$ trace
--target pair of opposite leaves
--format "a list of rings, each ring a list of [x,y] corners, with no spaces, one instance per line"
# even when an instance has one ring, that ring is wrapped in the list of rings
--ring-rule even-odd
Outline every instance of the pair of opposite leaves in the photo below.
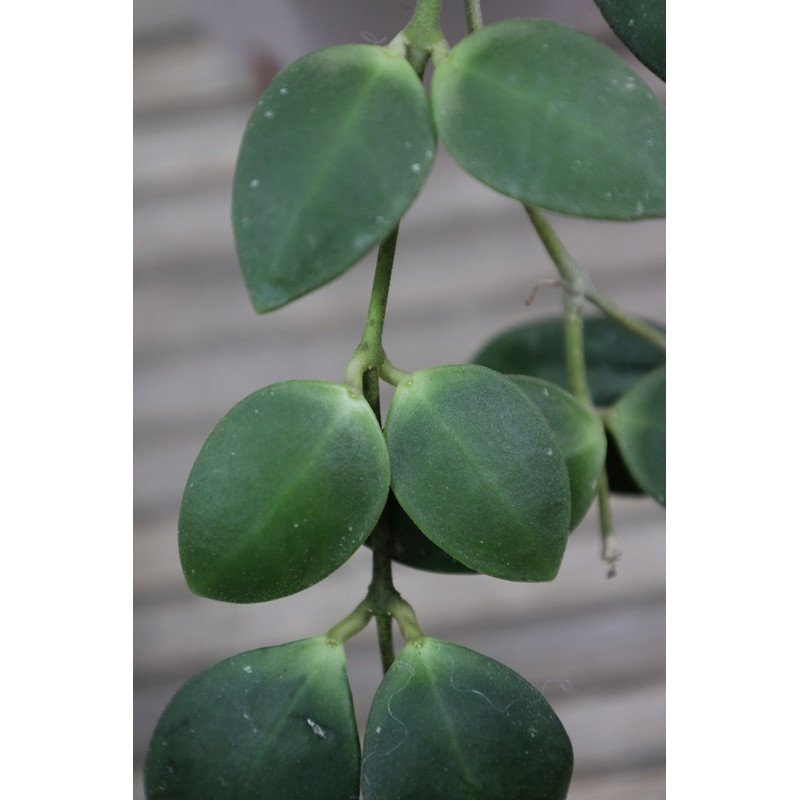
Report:
[[[230,602],[261,602],[298,592],[330,575],[364,543],[385,509],[390,488],[415,530],[398,532],[402,536],[428,540],[460,565],[491,576],[516,581],[548,581],[557,575],[569,535],[591,505],[605,457],[606,441],[601,420],[556,385],[527,376],[506,376],[480,365],[452,365],[416,371],[396,388],[383,431],[364,397],[339,384],[298,380],[271,385],[245,398],[220,421],[203,446],[186,484],[179,520],[179,552],[187,584],[198,595]]]
[[[396,227],[421,188],[433,163],[437,134],[458,163],[487,186],[524,203],[575,216],[623,221],[665,215],[665,112],[644,82],[610,49],[576,30],[546,20],[514,19],[484,28],[462,39],[435,67],[430,99],[411,65],[396,50],[372,45],[341,45],[317,51],[297,60],[277,75],[248,120],[234,176],[233,222],[238,256],[252,302],[258,313],[275,309],[321,286],[351,267]]]
[[[381,681],[367,720],[362,758],[342,645],[332,645],[321,635],[286,644],[252,651],[229,658],[189,680],[169,703],[154,732],[146,759],[145,780],[148,800],[209,800],[278,798],[282,800],[340,800],[362,796],[366,800],[515,800],[564,800],[573,768],[572,746],[563,725],[542,695],[513,670],[472,650],[428,637],[405,647]]]

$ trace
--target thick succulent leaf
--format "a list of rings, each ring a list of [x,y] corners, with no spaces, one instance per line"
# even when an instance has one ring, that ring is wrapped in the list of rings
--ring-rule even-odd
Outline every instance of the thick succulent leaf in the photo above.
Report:
[[[643,489],[661,504],[665,506],[666,460],[666,367],[661,367],[638,381],[621,397],[611,410],[607,425],[617,443],[620,454],[632,476]]]
[[[545,417],[509,379],[496,372],[476,365],[456,365],[420,370],[396,388],[384,430],[391,460],[392,487],[400,504],[423,533],[449,555],[470,568],[495,577],[521,581],[552,580],[557,573],[566,547],[571,511],[569,478],[563,455]]]
[[[359,795],[360,747],[342,646],[330,646],[323,635],[287,644],[243,653],[223,661],[189,680],[177,693],[160,718],[150,744],[145,769],[147,800],[262,800],[269,797],[284,800],[339,800]]]
[[[238,255],[252,303],[259,313],[278,308],[339,276],[393,230],[421,188],[434,158],[435,138],[427,94],[411,65],[401,56],[374,45],[341,45],[310,53],[288,66],[276,76],[249,118],[236,166],[233,195],[233,224]]]
[[[663,80],[665,80],[665,54],[666,0],[594,0],[597,6],[611,27],[620,39],[637,57],[640,61]]]
[[[524,203],[575,216],[622,220],[664,216],[665,212],[665,111],[648,87],[613,51],[583,33],[547,20],[514,19],[480,29],[458,43],[436,69],[431,87],[435,123],[442,141],[460,165],[485,184]]]
[[[383,679],[372,704],[365,733],[362,772],[363,800],[419,800],[425,798],[448,800],[562,800],[566,797],[573,766],[572,746],[563,725],[542,695],[522,677],[502,664],[471,650],[429,637],[405,647]]]
[[[313,381],[290,381],[269,386],[245,398],[224,417],[206,441],[187,480],[179,520],[179,551],[186,581],[192,591],[205,597],[236,602],[258,602],[293,594],[325,578],[346,561],[365,540],[376,523],[387,498],[390,480],[388,454],[381,429],[366,400],[340,385]]]
[[[553,383],[528,376],[509,376],[532,402],[536,404],[547,420],[564,456],[569,476],[572,506],[570,528],[574,530],[587,512],[597,493],[599,478],[605,462],[606,450],[606,434],[600,418],[580,403],[571,395]]]

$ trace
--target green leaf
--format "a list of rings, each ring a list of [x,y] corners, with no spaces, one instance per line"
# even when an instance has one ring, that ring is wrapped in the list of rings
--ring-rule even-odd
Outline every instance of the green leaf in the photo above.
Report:
[[[584,320],[586,368],[589,387],[595,404],[602,407],[611,406],[635,381],[665,363],[664,351],[644,341],[606,317],[589,317]],[[487,343],[474,358],[475,362],[504,373],[529,375],[547,380],[566,389],[570,388],[566,366],[564,326],[563,318],[559,317],[518,326],[500,334]],[[606,469],[611,490],[618,493],[641,493],[641,489],[629,473],[620,457],[614,439],[607,439]]]
[[[562,453],[544,416],[509,379],[489,369],[473,365],[454,365],[421,370],[397,386],[385,424],[392,474],[392,488],[399,502],[424,535],[459,562],[475,570],[499,578],[521,581],[551,581],[558,571],[566,547],[571,510],[569,478]]]
[[[462,564],[445,552],[424,535],[395,499],[390,496],[390,516],[393,536],[391,556],[394,561],[413,568],[437,573],[456,574],[475,574],[475,571]],[[366,544],[372,548],[372,543],[369,538]]]
[[[296,593],[326,577],[346,561],[365,540],[376,523],[387,498],[390,480],[388,454],[379,424],[365,399],[340,385],[313,381],[290,381],[269,386],[245,398],[224,417],[208,438],[193,466],[184,494],[179,520],[179,550],[186,581],[192,591],[206,597],[234,602],[260,602]]]
[[[606,316],[586,317],[584,323],[585,354],[588,382],[594,403],[599,406],[610,406],[638,379],[665,363],[665,352],[640,338]],[[565,338],[563,317],[556,317],[514,327],[497,335],[484,345],[474,358],[474,362],[507,374],[518,374],[534,376],[554,383],[565,389],[569,390],[569,380],[566,368]]]
[[[665,506],[666,460],[666,435],[665,431],[666,415],[666,367],[661,367],[638,381],[622,396],[612,409],[607,422],[608,427],[617,443],[622,458],[633,477],[642,488],[661,504]]]
[[[573,766],[573,749],[564,727],[544,697],[522,677],[504,665],[472,650],[428,637],[405,647],[389,670],[374,697],[365,732],[362,771],[363,800],[419,800],[424,797],[445,800],[562,800],[566,797]]]
[[[358,735],[342,646],[330,646],[324,635],[235,655],[192,678],[180,689],[161,716],[151,740],[145,766],[147,800],[261,800],[266,797],[287,800],[340,800],[358,795],[360,756]]]
[[[488,26],[464,38],[436,68],[432,84],[432,99],[435,123],[442,141],[459,164],[485,184],[524,203],[575,216],[621,220],[665,216],[665,111],[648,87],[613,51],[583,33],[546,20],[515,19]]]
[[[637,57],[640,61],[663,80],[665,80],[665,29],[666,23],[665,0],[594,0],[604,17],[619,38]]]
[[[599,478],[605,462],[606,450],[606,437],[603,425],[600,419],[571,395],[553,383],[528,376],[509,376],[544,415],[564,456],[569,476],[572,503],[570,529],[574,530],[587,512],[597,493]]]
[[[401,56],[374,45],[341,45],[310,53],[291,64],[275,77],[248,120],[236,167],[233,194],[233,223],[237,251],[252,303],[259,313],[278,308],[332,280],[360,260],[369,250],[393,230],[421,188],[433,161],[435,138],[427,94],[410,64]]]

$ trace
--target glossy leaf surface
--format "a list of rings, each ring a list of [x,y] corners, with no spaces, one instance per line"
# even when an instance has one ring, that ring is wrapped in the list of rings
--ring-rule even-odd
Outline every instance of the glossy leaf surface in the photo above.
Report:
[[[666,0],[594,0],[606,20],[620,39],[637,57],[646,66],[663,80],[665,80],[665,50]]]
[[[573,766],[572,746],[563,725],[542,695],[521,676],[498,662],[469,649],[428,637],[418,644],[407,644],[383,679],[371,707],[365,733],[362,772],[363,800],[418,800],[425,797],[441,800],[562,800],[566,797]]]
[[[432,103],[437,130],[445,146],[462,167],[488,186],[524,203],[575,216],[622,220],[664,216],[665,212],[665,111],[648,87],[613,51],[583,33],[547,20],[514,19],[483,28],[461,40],[435,70],[432,85]]]
[[[622,458],[633,477],[642,488],[661,504],[665,506],[666,462],[666,435],[665,431],[666,415],[666,368],[662,367],[636,382],[615,404],[607,424],[617,444]]]
[[[421,370],[397,387],[384,427],[391,463],[393,489],[398,501],[425,536],[458,561],[475,570],[495,577],[521,581],[551,580],[557,574],[566,544],[570,519],[569,476],[560,449],[543,415],[507,377],[475,365],[454,365]]]
[[[205,597],[236,602],[255,602],[282,597],[304,589],[332,573],[351,556],[371,532],[387,499],[390,479],[388,455],[381,429],[365,398],[353,396],[344,386],[313,381],[290,381],[269,386],[247,397],[225,416],[206,441],[194,465],[185,490],[179,520],[179,550],[186,581],[192,591]]]
[[[606,449],[606,437],[603,425],[599,418],[568,393],[553,383],[528,376],[509,376],[532,402],[536,404],[547,420],[564,456],[569,476],[572,506],[570,528],[574,529],[584,517],[596,496],[600,474],[605,463]]]
[[[323,635],[287,644],[243,653],[223,661],[189,680],[177,693],[161,716],[151,741],[145,767],[147,800],[262,800],[269,797],[284,800],[340,800],[358,795],[360,747],[342,646],[330,647]]]
[[[311,53],[289,65],[275,77],[248,120],[236,167],[233,194],[233,224],[238,255],[252,303],[259,313],[277,308],[330,281],[361,259],[369,250],[391,232],[418,193],[433,162],[435,139],[427,94],[410,64],[401,56],[374,45],[340,45]]]

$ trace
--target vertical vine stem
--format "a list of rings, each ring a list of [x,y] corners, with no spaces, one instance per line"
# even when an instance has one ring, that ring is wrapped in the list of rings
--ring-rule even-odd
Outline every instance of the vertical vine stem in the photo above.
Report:
[[[564,291],[565,329],[565,348],[567,369],[571,391],[576,398],[593,411],[595,410],[588,384],[585,359],[583,310],[587,291],[590,287],[589,279],[571,256],[540,209],[525,205],[526,212],[561,277]],[[621,555],[614,533],[610,502],[610,492],[607,474],[603,467],[598,484],[598,501],[602,542],[602,558],[608,566],[608,577],[616,575],[616,564]]]
[[[380,243],[365,327],[360,341],[346,369],[345,382],[354,392],[363,393],[380,421],[379,394],[379,373],[385,358],[382,340],[386,309],[398,234],[398,226]]]
[[[402,635],[422,636],[417,625],[408,623],[409,618],[415,619],[413,611],[402,599],[393,584],[392,569],[393,536],[392,525],[392,508],[396,501],[390,492],[385,508],[371,534],[372,560],[372,578],[365,601],[345,620],[333,628],[329,638],[338,641],[338,635],[350,635],[365,626],[365,619],[375,616],[382,667],[385,674],[395,659],[392,632],[392,618],[399,614]],[[382,374],[387,372],[391,378],[399,379],[406,374],[391,365],[386,357],[382,342],[384,325],[398,232],[398,227],[380,244],[366,321],[362,337],[347,366],[345,381],[352,391],[363,394],[380,424],[381,418],[379,382]]]

